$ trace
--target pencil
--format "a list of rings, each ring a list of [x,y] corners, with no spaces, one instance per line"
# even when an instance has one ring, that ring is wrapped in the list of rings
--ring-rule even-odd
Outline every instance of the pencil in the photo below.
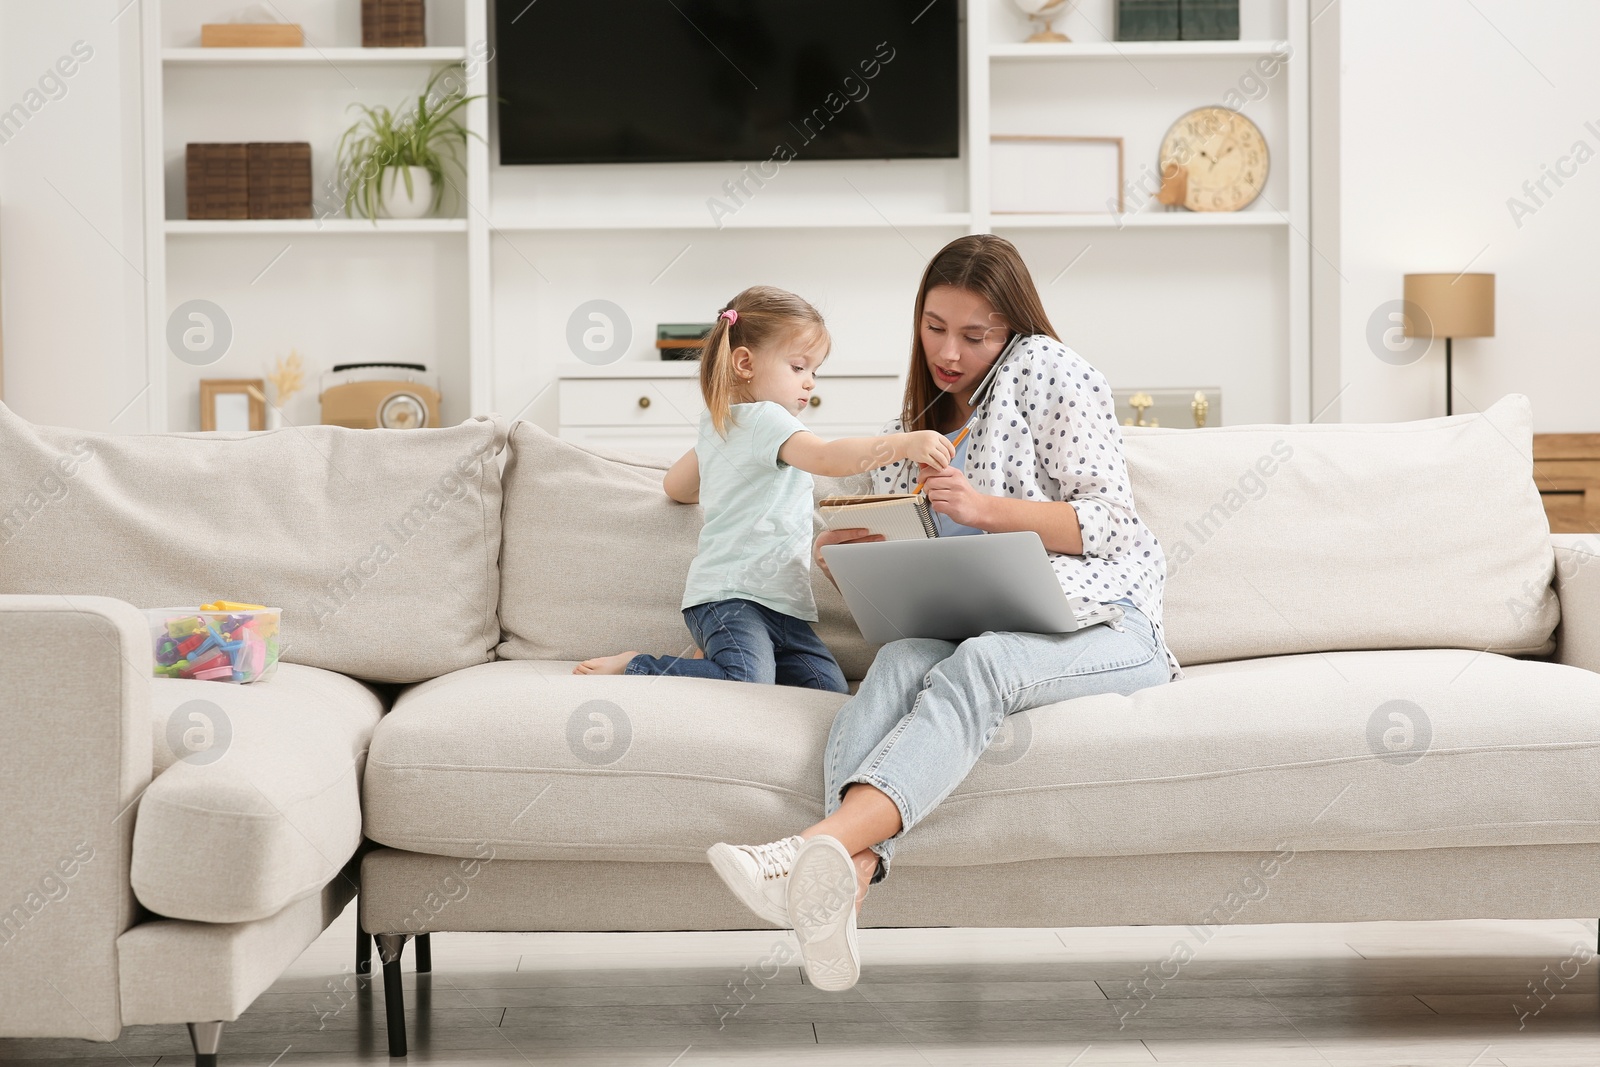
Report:
[[[972,424],[968,423],[956,437],[952,441],[953,447],[958,447],[968,434],[972,428]],[[913,490],[913,495],[920,493],[925,483],[925,479],[918,482]]]

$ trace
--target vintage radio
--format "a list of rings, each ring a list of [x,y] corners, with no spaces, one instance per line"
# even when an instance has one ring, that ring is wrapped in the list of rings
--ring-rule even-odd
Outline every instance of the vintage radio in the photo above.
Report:
[[[437,375],[428,373],[425,365],[406,363],[360,363],[337,365],[321,378],[322,423],[353,428],[384,428],[415,429],[440,426],[440,398]]]

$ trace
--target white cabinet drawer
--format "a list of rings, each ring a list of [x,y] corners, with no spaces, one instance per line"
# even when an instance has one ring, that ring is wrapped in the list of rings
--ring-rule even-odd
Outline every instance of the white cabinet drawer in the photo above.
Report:
[[[640,377],[609,379],[562,378],[559,388],[558,421],[562,427],[611,427],[678,426],[697,427],[703,407],[697,379]],[[903,394],[898,377],[886,376],[819,377],[810,405],[801,416],[803,422],[820,427],[869,425],[877,429],[899,414]]]
[[[619,427],[648,426],[687,426],[693,434],[703,407],[698,381],[690,379],[562,379],[559,388],[559,423],[564,426],[596,426]]]

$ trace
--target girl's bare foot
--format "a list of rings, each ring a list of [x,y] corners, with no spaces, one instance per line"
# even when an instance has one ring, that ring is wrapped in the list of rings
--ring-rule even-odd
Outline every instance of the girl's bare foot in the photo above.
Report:
[[[597,674],[606,675],[622,675],[627,665],[638,653],[634,651],[628,651],[617,655],[593,658],[583,661],[575,667],[573,673],[577,675]]]

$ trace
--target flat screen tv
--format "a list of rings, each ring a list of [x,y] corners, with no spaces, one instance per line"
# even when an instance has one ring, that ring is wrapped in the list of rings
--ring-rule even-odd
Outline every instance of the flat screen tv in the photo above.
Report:
[[[540,164],[956,157],[959,153],[959,60],[957,0],[516,0],[495,0],[495,47],[499,158],[502,164]]]

